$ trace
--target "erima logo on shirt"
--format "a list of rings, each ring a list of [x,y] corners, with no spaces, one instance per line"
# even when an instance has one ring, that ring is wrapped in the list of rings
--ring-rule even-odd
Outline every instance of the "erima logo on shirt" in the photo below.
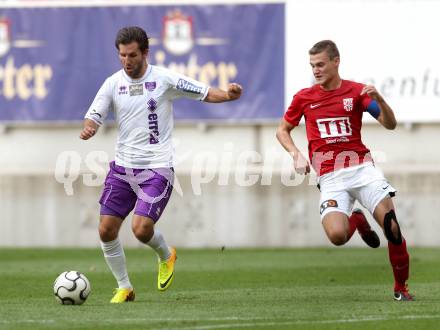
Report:
[[[202,87],[197,86],[192,83],[187,81],[183,79],[179,79],[176,88],[183,91],[197,94],[201,94],[202,92]]]
[[[127,87],[125,86],[121,86],[119,87],[119,91],[118,95],[123,95],[128,94],[127,89]]]
[[[158,144],[159,142],[159,131],[158,118],[157,114],[153,113],[148,115],[148,123],[150,131],[150,136],[149,140],[150,144]]]

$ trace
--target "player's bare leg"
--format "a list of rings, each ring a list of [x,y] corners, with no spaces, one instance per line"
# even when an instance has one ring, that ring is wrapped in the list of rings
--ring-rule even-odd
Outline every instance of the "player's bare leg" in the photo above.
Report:
[[[363,213],[360,209],[355,209],[350,217],[343,213],[335,211],[327,213],[324,217],[322,223],[327,236],[332,243],[336,245],[342,245],[349,241],[356,229],[357,229],[361,237],[368,246],[375,248],[380,245],[380,241],[378,235],[372,230]]]
[[[122,246],[119,240],[118,235],[123,219],[110,215],[100,215],[99,233],[101,241],[101,247],[104,253],[104,257],[118,284],[118,288],[115,290],[113,298],[111,299],[111,303],[119,303],[128,301],[132,301],[136,298],[131,284],[129,278],[126,266],[126,257]]]
[[[100,218],[99,228],[99,232],[100,238],[102,242],[108,242],[116,239],[118,236],[119,231],[123,221],[121,218],[115,216],[109,215],[101,215]]]
[[[390,197],[385,197],[377,206],[374,211],[373,216],[382,228],[388,241],[388,245],[389,257],[392,268],[395,281],[394,288],[394,299],[397,300],[409,301],[414,300],[414,296],[408,292],[406,281],[409,279],[409,255],[407,249],[405,240],[401,233],[399,224],[398,224],[393,203]]]
[[[339,246],[345,244],[351,237],[356,227],[351,228],[347,215],[341,212],[334,211],[326,214],[323,219],[322,222],[325,232],[330,241],[335,245]]]
[[[166,290],[171,284],[174,278],[174,265],[177,257],[175,248],[170,248],[167,244],[163,236],[160,231],[154,228],[155,222],[150,218],[135,214],[133,218],[132,227],[133,232],[138,239],[138,240],[151,247],[156,253],[159,260],[158,283],[158,289],[162,291]]]
[[[135,214],[133,217],[132,226],[132,230],[137,239],[143,243],[146,244],[150,241],[154,234],[154,225],[155,225],[154,221],[150,218]]]

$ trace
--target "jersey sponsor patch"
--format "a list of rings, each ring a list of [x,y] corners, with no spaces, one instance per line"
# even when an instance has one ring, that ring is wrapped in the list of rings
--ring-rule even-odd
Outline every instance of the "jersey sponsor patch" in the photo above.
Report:
[[[337,137],[350,136],[352,135],[352,130],[349,117],[338,117],[336,118],[326,118],[317,120],[317,126],[320,133],[321,138]]]
[[[183,79],[179,79],[177,83],[176,88],[179,90],[196,94],[202,94],[202,90],[203,88],[194,84]]]
[[[320,214],[322,215],[325,210],[326,209],[330,207],[338,207],[338,204],[336,200],[334,200],[330,199],[323,202],[320,207]]]
[[[134,84],[129,86],[129,95],[132,96],[143,95],[143,84]]]
[[[159,131],[158,118],[157,114],[153,113],[148,115],[148,123],[150,131],[150,136],[149,140],[150,144],[158,144],[159,142]]]

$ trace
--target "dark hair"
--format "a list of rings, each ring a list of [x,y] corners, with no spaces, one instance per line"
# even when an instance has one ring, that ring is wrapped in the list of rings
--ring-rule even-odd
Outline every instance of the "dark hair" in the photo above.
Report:
[[[115,46],[119,51],[119,45],[121,44],[125,45],[133,42],[137,42],[142,53],[143,52],[149,49],[149,42],[148,37],[146,33],[142,28],[135,26],[131,26],[129,27],[125,27],[119,30],[116,36],[115,42]]]
[[[329,40],[322,40],[315,44],[309,51],[309,55],[315,55],[325,51],[331,60],[335,58],[336,57],[340,57],[339,51],[336,45],[333,41]]]

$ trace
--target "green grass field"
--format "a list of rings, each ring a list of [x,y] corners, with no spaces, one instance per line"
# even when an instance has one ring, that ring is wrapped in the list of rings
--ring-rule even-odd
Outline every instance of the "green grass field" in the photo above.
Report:
[[[241,329],[387,329],[440,329],[440,249],[410,249],[412,260],[410,289],[418,297],[416,302],[393,302],[392,297],[392,277],[386,249],[327,248],[329,249],[239,249],[178,250],[175,281],[168,291],[162,293],[156,290],[156,266],[154,254],[148,249],[136,249],[126,250],[131,280],[135,286],[137,297],[136,302],[117,305],[108,304],[115,283],[98,249],[0,249],[0,329]],[[83,306],[61,306],[55,300],[52,293],[52,283],[60,272],[73,269],[84,272],[92,283],[92,294]]]

